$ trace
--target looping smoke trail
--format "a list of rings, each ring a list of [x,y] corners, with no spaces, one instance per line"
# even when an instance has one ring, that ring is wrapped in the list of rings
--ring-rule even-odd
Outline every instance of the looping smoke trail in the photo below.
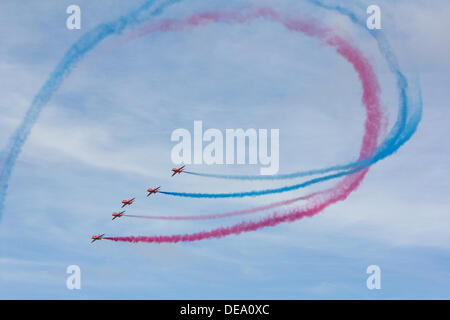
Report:
[[[223,213],[205,215],[183,216],[161,216],[139,215],[132,215],[124,214],[124,216],[128,217],[148,219],[155,220],[203,220],[216,219],[237,216],[249,214],[271,209],[273,209],[277,207],[286,206],[303,200],[307,200],[317,196],[324,192],[315,192],[307,195],[273,203],[253,208]]]
[[[255,230],[267,226],[271,226],[283,222],[296,220],[306,216],[310,216],[319,212],[332,203],[345,199],[351,191],[352,191],[359,185],[368,169],[352,174],[353,170],[346,171],[351,175],[345,177],[343,181],[330,193],[330,198],[325,201],[321,202],[310,208],[294,211],[286,215],[274,215],[256,222],[244,222],[238,225],[226,228],[221,228],[206,232],[187,235],[181,235],[158,237],[108,237],[107,239],[118,241],[128,241],[135,242],[148,240],[148,242],[164,242],[191,241],[214,237],[219,237],[230,234],[237,234],[243,232]],[[376,148],[377,152],[372,159],[378,159],[377,161],[393,153],[414,134],[421,117],[421,108],[422,104],[420,94],[418,93],[416,104],[408,105],[408,84],[405,76],[401,73],[394,56],[390,51],[389,46],[383,35],[379,33],[370,32],[375,38],[382,53],[385,57],[391,70],[397,77],[397,84],[399,89],[400,101],[400,110],[398,118],[388,138],[382,145]],[[22,141],[18,140],[18,150],[9,163],[10,167],[9,172],[3,166],[0,177],[0,215],[7,186],[7,181],[11,173],[12,167],[29,132],[30,131],[22,130],[23,135],[17,134],[17,137],[22,137]],[[348,10],[338,7],[334,7],[323,5],[320,1],[308,0],[327,9],[334,10],[349,16],[352,21],[362,25],[356,16]],[[44,99],[49,99],[53,93],[50,89],[50,97],[43,94],[37,100]],[[7,159],[11,159],[12,152],[6,148]],[[354,170],[356,172],[366,167],[358,165]],[[158,9],[153,12],[157,15],[163,9]],[[360,161],[366,161],[367,154],[365,157],[360,157]],[[49,78],[48,88],[54,86],[51,82]],[[416,108],[411,112],[407,107]],[[30,128],[36,119],[31,122]],[[371,151],[377,146],[373,145]],[[132,22],[139,20],[135,18]],[[20,128],[15,132],[20,132]],[[70,67],[67,73],[70,73]],[[157,241],[158,238],[163,241]],[[46,101],[43,102],[42,108]],[[61,84],[59,83],[56,88]]]
[[[33,126],[37,120],[41,112],[53,95],[59,88],[64,80],[85,55],[88,52],[94,48],[103,40],[109,36],[122,33],[127,28],[139,24],[153,16],[161,14],[165,8],[181,0],[169,0],[162,3],[149,12],[156,0],[151,0],[146,2],[138,8],[119,18],[111,22],[101,24],[89,32],[85,34],[74,44],[69,49],[50,75],[48,79],[33,99],[31,104],[22,122],[11,136],[7,145],[3,151],[0,161],[1,166],[0,177],[0,219],[2,215],[4,202],[6,195],[8,186],[8,182],[17,159],[26,140]]]
[[[323,197],[314,200],[304,208],[294,210],[286,214],[279,214],[275,213],[269,216],[256,221],[246,221],[227,227],[222,227],[211,230],[189,234],[162,236],[149,236],[105,237],[104,239],[115,241],[119,241],[136,243],[137,242],[160,243],[169,242],[173,243],[180,242],[196,241],[205,239],[218,238],[234,234],[253,231],[266,227],[274,226],[284,222],[291,222],[306,217],[310,217],[318,213],[333,203],[346,199],[350,193],[358,187],[368,170],[368,168],[363,170],[355,168],[355,173],[348,175],[334,187],[321,194]],[[367,115],[364,135],[360,153],[360,158],[364,158],[372,156],[376,146],[382,117],[382,113],[378,97],[378,90],[367,90],[367,87],[363,85],[363,102],[366,107]],[[350,54],[353,60],[360,61],[365,61],[361,53],[346,42],[345,50],[337,50],[341,55]],[[378,82],[373,72],[362,72],[359,77],[374,84],[371,88],[378,88]],[[368,63],[364,63],[364,68],[359,70],[372,70]],[[341,38],[338,42],[345,42]]]
[[[131,36],[135,37],[158,31],[164,32],[169,31],[177,31],[192,27],[202,26],[207,24],[219,22],[231,24],[240,23],[248,23],[258,18],[264,18],[281,24],[289,30],[302,33],[308,36],[317,38],[327,45],[335,48],[338,53],[351,64],[357,73],[362,84],[363,90],[362,102],[366,107],[368,114],[372,113],[381,119],[382,115],[377,108],[379,101],[379,95],[380,89],[377,81],[374,81],[375,77],[374,73],[370,65],[359,50],[355,48],[341,38],[340,36],[333,34],[332,30],[320,27],[312,21],[305,21],[285,15],[283,15],[272,9],[267,7],[252,9],[246,12],[237,11],[215,12],[206,12],[195,14],[183,20],[167,19],[163,19],[160,21],[152,21],[147,23]],[[345,176],[357,172],[366,168],[380,159],[377,157],[367,158],[362,158],[359,165],[348,170],[325,176],[309,180],[305,182],[273,189],[258,190],[242,192],[222,193],[195,193],[160,191],[160,193],[173,196],[197,198],[232,198],[252,196],[259,196],[285,192],[295,190],[309,186],[313,184]],[[366,122],[365,127],[373,126],[375,122]],[[365,139],[371,139],[371,137],[365,137]]]
[[[400,70],[397,60],[392,52],[384,34],[376,30],[368,30],[370,34],[376,41],[381,53],[383,54],[391,71],[397,79],[397,85],[399,89],[399,97],[398,116],[394,125],[388,137],[379,148],[379,150],[375,153],[380,155],[375,159],[362,159],[342,165],[336,165],[321,169],[315,169],[306,171],[274,175],[242,175],[214,174],[186,171],[184,173],[205,177],[224,179],[251,180],[274,180],[289,179],[327,173],[334,171],[347,170],[357,166],[367,167],[376,162],[394,153],[402,144],[408,140],[415,131],[421,119],[422,106],[421,97],[418,97],[417,104],[408,106],[407,97],[407,91],[408,83],[406,78]],[[350,10],[339,5],[326,4],[318,0],[306,0],[309,2],[324,9],[337,12],[347,17],[356,24],[366,29],[365,20],[361,17],[366,17],[363,10],[359,16]],[[408,113],[412,107],[417,107],[412,112]]]
[[[367,172],[368,168],[364,170],[346,177],[334,188],[328,192],[330,198],[318,203],[314,207],[298,209],[288,214],[279,216],[276,213],[270,216],[255,222],[243,222],[239,224],[228,227],[223,227],[209,231],[195,233],[182,235],[160,236],[147,237],[143,236],[136,237],[132,236],[128,237],[109,237],[105,239],[116,241],[139,242],[152,242],[156,243],[167,242],[193,241],[212,238],[218,238],[233,234],[252,231],[265,227],[272,226],[284,222],[289,222],[317,214],[331,204],[338,201],[344,200],[353,190],[357,188]],[[390,135],[383,145],[377,148],[374,158],[386,156],[394,152],[414,134],[421,119],[422,107],[422,101],[419,87],[415,96],[408,91],[408,83],[405,77],[400,70],[393,54],[390,49],[387,41],[381,33],[370,32],[376,40],[380,50],[385,57],[390,69],[398,79],[397,84],[399,91],[399,115]],[[359,20],[350,10],[338,6],[336,7],[327,6],[316,0],[309,0],[309,1],[327,9],[339,12],[349,17],[354,23],[364,27],[364,23]],[[360,159],[367,157],[363,149],[360,154]]]

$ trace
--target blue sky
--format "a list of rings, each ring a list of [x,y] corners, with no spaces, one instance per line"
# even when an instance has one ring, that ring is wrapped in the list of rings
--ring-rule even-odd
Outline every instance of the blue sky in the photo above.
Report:
[[[183,175],[169,180],[171,142],[170,133],[177,128],[193,129],[193,120],[201,120],[207,128],[280,128],[280,174],[355,160],[363,131],[364,111],[360,102],[361,86],[351,66],[331,49],[301,35],[288,32],[280,26],[260,19],[249,25],[231,26],[219,24],[188,31],[149,35],[124,44],[119,36],[108,38],[84,58],[47,105],[27,140],[11,178],[0,228],[0,298],[80,299],[85,298],[188,299],[192,298],[277,299],[389,299],[450,298],[449,171],[449,119],[445,86],[449,83],[450,48],[446,41],[446,13],[450,7],[445,1],[378,1],[382,11],[382,26],[406,74],[420,83],[424,102],[424,117],[415,136],[395,154],[372,167],[361,186],[346,201],[336,204],[312,218],[223,239],[171,245],[114,243],[107,240],[89,244],[91,234],[132,235],[170,234],[200,231],[240,221],[236,218],[205,222],[110,220],[121,200],[135,195],[138,199],[129,212],[135,214],[186,215],[214,213],[264,204],[324,188],[330,183],[276,196],[227,200],[179,199],[160,195],[144,200],[147,187],[161,184],[166,190],[222,192],[280,186],[286,182],[223,181]],[[143,1],[76,1],[82,11],[82,30],[67,31],[65,9],[75,1],[4,1],[0,3],[0,110],[0,148],[4,147],[29,106],[33,98],[70,45],[97,24],[111,20],[139,6]],[[382,101],[389,113],[390,125],[396,116],[397,102],[395,83],[373,41],[364,30],[358,29],[347,19],[300,1],[263,1],[268,5],[302,15],[315,16],[352,39],[374,65],[382,87]],[[182,17],[203,9],[223,8],[221,1],[182,1],[166,10],[163,17]],[[190,166],[198,171],[259,173],[259,166]],[[366,289],[366,267],[373,264],[381,266],[382,290]],[[66,289],[67,265],[78,264],[82,271],[81,290]],[[239,7],[252,1],[230,1],[226,7]]]

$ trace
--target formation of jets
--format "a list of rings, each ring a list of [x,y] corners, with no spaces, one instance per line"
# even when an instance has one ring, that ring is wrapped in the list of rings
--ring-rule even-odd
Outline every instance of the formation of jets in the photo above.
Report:
[[[180,167],[172,169],[172,177],[176,175],[176,174],[180,174],[182,173],[185,166],[184,165]],[[147,193],[147,197],[151,195],[151,194],[155,194],[159,192],[160,186],[156,187],[147,189],[148,195]],[[122,200],[122,207],[120,208],[124,208],[126,205],[131,206],[135,200],[135,198],[133,198],[126,200]],[[112,213],[113,218],[111,219],[113,220],[121,217],[124,215],[125,211],[118,211],[120,212],[116,212]],[[95,235],[91,237],[92,241],[90,242],[92,243],[98,240],[102,240],[105,234],[100,234],[102,235]]]

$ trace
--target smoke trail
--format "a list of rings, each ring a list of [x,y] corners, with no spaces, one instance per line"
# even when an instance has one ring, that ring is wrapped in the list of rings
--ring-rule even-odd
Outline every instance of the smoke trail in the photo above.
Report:
[[[283,222],[290,222],[317,214],[328,206],[335,202],[345,200],[352,191],[357,188],[369,169],[367,168],[359,172],[346,177],[334,188],[329,192],[330,198],[316,204],[311,207],[296,210],[284,215],[279,215],[275,214],[255,222],[245,222],[228,227],[223,227],[207,231],[190,234],[165,236],[111,237],[105,239],[116,241],[161,243],[166,242],[193,241],[214,238],[219,238],[233,234],[238,234],[245,232],[254,231],[265,227],[274,226]],[[390,50],[387,42],[384,38],[380,41],[380,37],[375,36],[379,45],[380,50],[384,55],[392,71],[398,78],[397,85],[399,90],[400,100],[399,108],[403,114],[399,116],[390,139],[390,146],[386,143],[378,150],[374,157],[381,157],[385,154],[394,153],[393,149],[397,148],[407,141],[414,133],[421,118],[422,102],[420,91],[414,97],[407,92],[408,85],[406,79],[401,72],[396,63],[395,57]],[[353,13],[344,9],[342,13],[348,16],[356,23]],[[408,113],[408,107],[412,107],[414,112]],[[363,150],[360,154],[360,158],[366,156]],[[318,0],[312,2],[321,4]],[[337,10],[335,7],[330,9]]]
[[[229,198],[266,195],[299,189],[317,183],[341,177],[362,170],[392,154],[413,135],[421,119],[421,102],[411,105],[416,110],[408,111],[408,99],[407,95],[408,82],[399,68],[397,60],[389,48],[388,42],[381,32],[371,31],[371,35],[375,38],[382,53],[388,63],[390,69],[396,77],[399,90],[399,112],[396,122],[384,142],[376,148],[376,152],[372,157],[360,159],[359,161],[342,166],[336,166],[324,169],[309,171],[304,175],[316,174],[349,168],[350,170],[344,171],[319,178],[309,180],[305,182],[280,188],[242,192],[213,194],[207,193],[161,192],[173,196],[199,198]],[[260,8],[251,13],[246,15],[238,13],[234,15],[230,12],[222,14],[216,12],[197,14],[184,21],[166,20],[150,24],[141,28],[140,35],[156,31],[170,31],[181,30],[188,25],[195,26],[217,21],[229,23],[242,22],[248,22],[258,17],[262,17],[281,23],[291,30],[303,32],[311,36],[328,37],[329,30],[314,28],[307,24],[281,16],[270,8]],[[365,27],[365,21],[357,18],[347,10],[337,7],[337,11],[350,17],[352,21]],[[338,52],[347,48],[338,47],[344,43],[337,37],[325,39],[327,44],[335,46]],[[342,55],[351,62],[352,52],[347,52],[348,56]],[[225,177],[221,175],[211,175],[211,177]],[[188,171],[189,174],[204,175]],[[256,176],[266,180],[265,176]],[[358,63],[367,64],[366,60]],[[360,76],[364,87],[364,79]],[[237,177],[226,175],[230,178]],[[368,96],[363,98],[372,98]]]
[[[314,23],[301,20],[282,15],[270,8],[265,7],[253,9],[245,13],[237,11],[217,12],[205,12],[193,15],[183,20],[167,19],[147,23],[136,32],[132,37],[141,36],[150,32],[161,31],[177,31],[182,30],[189,26],[194,27],[215,22],[232,23],[248,23],[258,18],[263,18],[280,23],[290,30],[303,33],[311,37],[316,37],[328,45],[335,48],[338,53],[351,64],[359,76],[363,89],[362,103],[367,107],[367,113],[376,113],[378,123],[382,115],[376,107],[379,103],[379,86],[372,69],[368,62],[363,56],[361,52],[338,36],[333,34],[331,30],[319,27]],[[359,171],[374,163],[374,158],[369,158],[362,161],[356,167],[330,175],[309,180],[305,182],[273,189],[257,190],[244,192],[224,193],[194,193],[159,191],[163,194],[182,197],[201,198],[230,198],[265,195],[285,192],[302,188],[320,182],[345,176]],[[372,126],[375,124],[366,121],[365,127]],[[366,137],[363,139],[372,139],[372,137]]]
[[[160,193],[168,195],[180,197],[201,198],[231,198],[252,197],[273,194],[281,193],[285,192],[299,189],[304,188],[311,185],[329,180],[339,178],[351,174],[355,173],[363,169],[358,167],[351,170],[343,171],[334,174],[312,179],[309,180],[302,183],[282,187],[278,188],[259,190],[247,191],[243,192],[225,193],[196,193],[178,192],[160,191]]]
[[[377,39],[380,49],[384,54],[392,71],[398,76],[398,85],[400,89],[401,105],[403,105],[404,115],[403,119],[409,118],[408,119],[406,130],[402,130],[405,126],[406,121],[399,121],[398,119],[394,128],[398,130],[391,130],[391,143],[390,148],[395,150],[410,138],[415,131],[421,117],[421,100],[416,104],[417,110],[410,114],[407,111],[408,104],[407,95],[407,84],[406,79],[397,67],[392,61],[396,62],[395,59],[388,49],[387,41],[384,41],[381,34]],[[0,178],[0,184],[1,188],[0,193],[0,215],[6,191],[7,185],[7,181],[11,173],[11,170],[23,144],[25,139],[29,132],[29,128],[23,136],[23,141],[19,145],[17,153],[13,158],[12,163],[9,160],[10,168],[8,173],[3,166]],[[392,153],[389,153],[389,148],[387,148],[386,144],[380,148],[382,152],[377,153],[380,159]],[[9,154],[6,159],[11,159],[10,155],[15,152],[9,152],[7,147],[6,150],[8,154]],[[394,133],[396,132],[403,133],[398,136]],[[159,13],[157,9],[152,13],[156,14]],[[38,99],[45,98],[44,94]],[[49,92],[51,97],[53,92]],[[51,87],[51,80],[50,82],[49,86]],[[348,173],[352,173],[351,169]],[[318,2],[317,0],[312,2]],[[137,17],[135,21],[138,21]],[[68,73],[70,73],[70,67]],[[16,136],[20,136],[18,133]],[[10,151],[14,149],[10,148]],[[6,164],[9,161],[5,161]],[[43,104],[45,105],[45,100]],[[399,116],[400,119],[401,114]],[[31,128],[32,122],[30,126]]]
[[[237,216],[255,213],[258,212],[292,204],[303,200],[307,200],[317,196],[324,192],[316,192],[308,195],[294,198],[265,205],[253,208],[223,213],[205,215],[183,216],[161,216],[139,215],[131,215],[125,214],[124,216],[128,217],[148,219],[155,220],[203,220],[216,219]]]
[[[148,236],[108,237],[104,238],[108,240],[137,243],[137,242],[158,243],[170,242],[171,243],[184,242],[215,238],[219,238],[233,234],[238,234],[257,230],[266,227],[274,226],[284,222],[291,222],[306,217],[310,217],[318,213],[333,203],[346,199],[349,194],[358,187],[368,170],[368,168],[347,176],[334,187],[320,194],[326,196],[323,199],[319,197],[308,206],[304,208],[295,210],[286,214],[280,215],[276,213],[257,221],[246,221],[227,227],[222,227],[208,231],[199,232],[191,234],[187,234],[163,236]],[[363,141],[360,153],[360,158],[370,157],[373,153],[376,145],[381,123],[381,111],[379,102],[376,94],[372,98],[373,92],[368,92],[367,99],[363,99],[365,103],[367,111],[367,116]],[[359,60],[363,59],[362,54],[356,50],[351,50],[354,59]],[[377,83],[374,73],[369,73],[369,77],[373,77],[372,82]],[[346,50],[341,50],[342,55]],[[346,48],[352,48],[349,44]],[[372,68],[367,64],[367,68]]]
[[[138,8],[119,18],[111,22],[102,24],[85,34],[74,44],[69,49],[50,75],[48,79],[34,98],[22,122],[11,136],[7,145],[2,152],[0,178],[0,219],[2,215],[4,202],[6,195],[8,186],[8,182],[17,159],[21,151],[22,147],[30,133],[31,129],[37,120],[42,110],[61,85],[64,80],[83,57],[88,52],[97,46],[103,40],[109,36],[122,33],[128,27],[139,24],[151,17],[161,14],[166,7],[180,1],[181,0],[169,0],[162,3],[150,12],[146,12],[153,6],[155,0],[147,1]]]
[[[352,176],[347,176],[344,180],[345,184],[335,190],[330,198],[325,201],[314,204],[310,207],[301,209],[294,210],[286,214],[280,215],[276,213],[257,221],[246,221],[227,227],[221,227],[209,231],[205,231],[189,234],[184,234],[161,236],[134,236],[112,237],[103,237],[107,240],[136,243],[140,242],[153,243],[166,243],[189,242],[215,238],[220,238],[234,234],[235,235],[245,232],[255,231],[262,228],[274,226],[284,222],[292,222],[307,217],[311,217],[318,213],[330,205],[336,202],[345,200],[352,191],[357,188],[359,184],[368,170],[366,169]]]
[[[399,90],[399,111],[397,119],[388,137],[384,143],[380,148],[381,152],[387,152],[389,155],[396,151],[400,146],[410,138],[415,131],[421,119],[422,105],[421,97],[418,97],[416,103],[408,104],[408,82],[405,75],[401,71],[397,60],[394,54],[391,50],[388,42],[384,34],[377,30],[367,30],[366,23],[363,17],[366,17],[364,10],[359,16],[350,10],[339,5],[326,4],[319,0],[306,0],[316,5],[327,10],[334,11],[348,17],[352,22],[366,30],[376,40],[379,50],[384,57],[390,70],[397,79],[397,86]],[[420,91],[418,87],[418,95],[420,96]]]
[[[319,174],[323,174],[334,171],[347,170],[357,166],[366,167],[394,153],[402,144],[408,140],[415,131],[421,119],[421,107],[423,103],[419,102],[415,105],[416,109],[407,123],[408,115],[407,91],[408,83],[405,76],[400,70],[398,63],[383,33],[376,30],[368,30],[370,34],[376,41],[381,53],[385,58],[389,68],[397,79],[397,85],[399,89],[399,99],[398,116],[394,125],[388,137],[379,148],[380,156],[375,159],[363,159],[342,165],[336,165],[321,169],[315,169],[306,171],[274,175],[241,175],[211,174],[188,171],[184,172],[188,174],[206,177],[225,179],[252,180],[272,180],[289,179]],[[360,17],[365,17],[365,12],[359,15],[357,15],[348,9],[338,5],[334,5],[326,4],[318,0],[307,0],[317,6],[328,10],[335,11],[350,18],[351,21],[367,30],[365,20]]]

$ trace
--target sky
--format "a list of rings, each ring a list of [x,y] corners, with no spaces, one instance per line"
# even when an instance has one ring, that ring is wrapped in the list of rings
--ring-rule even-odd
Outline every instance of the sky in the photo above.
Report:
[[[362,88],[353,67],[331,48],[301,34],[290,32],[280,25],[261,19],[242,25],[215,24],[176,32],[150,34],[130,40],[132,29],[106,39],[84,57],[45,106],[23,148],[12,173],[0,223],[0,299],[450,299],[450,219],[449,112],[446,104],[450,69],[450,45],[447,40],[446,15],[450,8],[448,1],[380,1],[382,28],[406,76],[420,84],[423,101],[423,117],[414,136],[393,155],[373,165],[359,188],[344,201],[336,203],[314,217],[219,239],[174,244],[124,243],[103,240],[90,244],[91,235],[101,233],[117,236],[136,235],[166,235],[196,232],[234,224],[244,219],[237,217],[210,221],[157,221],[124,217],[111,221],[111,213],[119,209],[121,200],[136,196],[136,202],[126,213],[146,215],[184,215],[209,214],[253,207],[306,194],[334,185],[333,181],[277,195],[234,199],[197,199],[169,197],[160,193],[146,199],[146,188],[161,185],[163,190],[197,192],[228,192],[279,187],[293,181],[243,181],[208,179],[184,174],[170,179],[172,132],[180,127],[193,131],[194,120],[201,120],[205,128],[280,129],[280,174],[355,161],[359,152],[365,114],[361,101]],[[101,23],[110,21],[140,6],[144,0],[55,1],[5,0],[0,3],[0,151],[4,149],[34,97],[71,44]],[[179,1],[152,19],[181,18],[206,10],[223,10],[263,4],[299,16],[313,17],[353,42],[371,62],[381,85],[381,99],[391,127],[396,118],[398,101],[395,81],[371,36],[344,16],[317,7],[307,1],[193,1]],[[190,165],[188,169],[201,172],[259,174],[259,165]],[[81,7],[81,30],[66,29],[66,8],[73,3]],[[69,290],[66,286],[68,265],[78,265],[81,270],[81,290]],[[381,290],[368,290],[366,267],[377,264],[381,270]],[[271,212],[263,212],[244,218],[256,219]],[[362,9],[374,2],[360,1]]]

